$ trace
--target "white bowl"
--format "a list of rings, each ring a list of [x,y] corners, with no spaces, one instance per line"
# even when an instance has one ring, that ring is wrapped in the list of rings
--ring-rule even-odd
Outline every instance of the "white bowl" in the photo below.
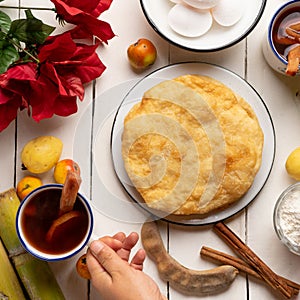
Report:
[[[274,228],[277,235],[280,240],[291,252],[295,254],[300,255],[300,182],[291,185],[282,192],[277,201],[274,208],[273,221]]]
[[[254,28],[260,19],[264,10],[266,4],[266,0],[254,0],[248,1],[244,0],[240,0],[239,4],[243,6],[244,10],[243,14],[240,20],[235,24],[233,26],[225,27],[219,25],[214,21],[212,26],[208,32],[201,36],[192,38],[183,36],[178,34],[172,30],[168,23],[168,14],[170,10],[175,4],[169,0],[140,0],[142,9],[147,20],[154,30],[165,39],[169,42],[177,46],[188,50],[200,52],[211,52],[227,48],[239,42],[247,36]]]

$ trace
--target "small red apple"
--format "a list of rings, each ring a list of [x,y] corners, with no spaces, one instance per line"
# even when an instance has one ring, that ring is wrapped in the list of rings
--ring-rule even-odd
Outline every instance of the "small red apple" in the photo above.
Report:
[[[69,170],[78,174],[79,176],[80,174],[80,168],[78,164],[74,161],[71,159],[62,159],[64,160],[60,160],[55,166],[54,171],[54,178],[56,183],[64,184],[67,174],[68,170]]]
[[[140,38],[136,43],[130,45],[127,50],[127,53],[129,61],[133,68],[138,69],[143,69],[151,65],[155,62],[157,55],[156,47],[154,45],[150,40],[144,38]]]

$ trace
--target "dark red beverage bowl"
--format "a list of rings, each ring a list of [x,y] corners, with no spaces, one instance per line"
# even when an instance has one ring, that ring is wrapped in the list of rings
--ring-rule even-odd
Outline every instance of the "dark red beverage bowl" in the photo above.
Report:
[[[266,37],[263,42],[263,50],[264,56],[268,64],[276,71],[284,75],[288,64],[287,57],[288,49],[284,49],[288,47],[293,47],[293,45],[285,46],[283,45],[274,37],[278,35],[278,29],[280,26],[280,24],[289,24],[285,21],[290,15],[298,12],[300,17],[300,0],[293,0],[285,3],[275,10],[270,20],[267,30]],[[300,18],[299,20],[296,22],[300,22]],[[297,74],[299,76],[299,70]]]
[[[47,261],[54,261],[67,259],[73,256],[82,250],[88,243],[91,237],[93,230],[94,219],[91,205],[89,200],[80,193],[78,193],[76,201],[73,210],[78,211],[79,217],[73,219],[65,223],[56,230],[51,242],[47,241],[46,234],[53,223],[58,217],[59,201],[63,185],[57,184],[47,184],[36,189],[27,196],[21,203],[17,212],[16,219],[16,228],[19,239],[22,245],[29,253],[38,258]]]

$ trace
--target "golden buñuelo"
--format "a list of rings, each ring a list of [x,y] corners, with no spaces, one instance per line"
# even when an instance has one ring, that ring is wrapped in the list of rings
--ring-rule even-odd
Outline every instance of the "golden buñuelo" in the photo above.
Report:
[[[228,87],[213,78],[197,75],[185,75],[171,80],[164,81],[145,92],[141,101],[132,108],[125,118],[122,139],[122,152],[125,168],[131,181],[149,207],[171,214],[182,215],[204,215],[226,207],[238,200],[246,193],[251,186],[261,164],[264,136],[255,113],[248,103]]]

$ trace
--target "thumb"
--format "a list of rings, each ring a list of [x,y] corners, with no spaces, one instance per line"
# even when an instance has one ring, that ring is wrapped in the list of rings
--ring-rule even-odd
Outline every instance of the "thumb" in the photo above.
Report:
[[[108,274],[112,276],[115,272],[120,272],[125,266],[125,262],[118,256],[116,252],[104,243],[99,240],[97,240],[92,242],[90,246],[90,250],[93,255]]]

